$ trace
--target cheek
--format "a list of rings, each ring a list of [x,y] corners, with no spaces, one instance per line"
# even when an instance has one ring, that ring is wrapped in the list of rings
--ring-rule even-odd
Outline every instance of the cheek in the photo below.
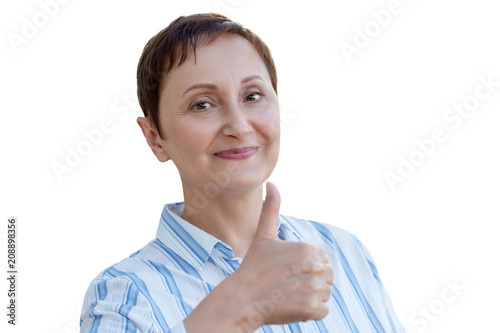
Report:
[[[179,151],[180,155],[182,156],[186,155],[186,152],[196,152],[203,151],[211,142],[213,134],[213,127],[205,122],[191,121],[187,121],[183,122],[178,122],[169,129],[168,133],[170,133],[171,147]]]
[[[280,129],[279,116],[276,112],[276,114],[270,114],[265,117],[260,117],[258,123],[258,129],[257,131],[262,138],[265,148],[265,152],[266,158],[269,162],[277,160],[279,154],[280,144]]]
[[[268,143],[273,144],[275,143],[279,145],[280,133],[280,121],[279,112],[275,111],[267,113],[259,119],[259,123],[260,131],[265,138],[271,142]]]

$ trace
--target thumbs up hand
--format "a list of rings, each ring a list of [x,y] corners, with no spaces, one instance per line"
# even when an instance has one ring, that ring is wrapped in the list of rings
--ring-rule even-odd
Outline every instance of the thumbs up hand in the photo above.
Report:
[[[227,332],[250,333],[264,325],[275,324],[285,324],[311,320],[321,320],[329,313],[327,302],[330,298],[334,275],[333,269],[329,263],[329,257],[322,247],[313,243],[282,241],[277,237],[277,227],[280,203],[280,195],[275,186],[268,182],[266,186],[267,193],[256,232],[245,257],[237,271],[224,280],[205,297],[183,322],[186,332],[190,333],[205,332]]]
[[[329,310],[326,303],[329,299],[334,278],[334,273],[327,254],[321,246],[312,243],[281,241],[277,235],[277,227],[280,203],[280,196],[278,190],[273,184],[268,182],[266,186],[266,199],[263,206],[258,227],[251,245],[239,269],[230,277],[239,284],[238,296],[247,310],[243,320],[246,330],[242,328],[241,332],[252,332],[261,326],[271,324],[284,324],[312,320],[321,320],[327,315]]]

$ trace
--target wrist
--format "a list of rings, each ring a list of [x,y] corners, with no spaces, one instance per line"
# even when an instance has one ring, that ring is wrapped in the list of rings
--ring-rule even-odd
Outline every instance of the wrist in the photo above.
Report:
[[[220,298],[225,301],[225,306],[226,316],[232,318],[233,328],[234,332],[243,333],[252,333],[264,324],[263,314],[259,312],[253,300],[254,294],[251,290],[248,289],[248,284],[240,280],[238,272],[235,273],[223,281],[218,287],[221,286],[221,294]]]
[[[184,321],[184,323],[187,333],[196,332],[228,332],[249,333],[253,332],[263,325],[263,316],[253,304],[251,297],[252,293],[245,289],[245,285],[240,282],[235,273],[223,281],[206,296]]]

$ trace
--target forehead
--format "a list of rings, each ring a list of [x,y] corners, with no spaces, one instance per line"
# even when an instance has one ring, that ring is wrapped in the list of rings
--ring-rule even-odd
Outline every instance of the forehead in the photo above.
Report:
[[[167,74],[163,90],[181,90],[192,84],[200,83],[201,81],[209,83],[229,83],[227,80],[238,82],[245,77],[253,75],[259,75],[263,77],[268,85],[271,86],[271,81],[265,63],[249,41],[240,36],[232,34],[223,34],[209,44],[196,47],[196,54],[190,53],[184,62],[179,66],[175,67]]]

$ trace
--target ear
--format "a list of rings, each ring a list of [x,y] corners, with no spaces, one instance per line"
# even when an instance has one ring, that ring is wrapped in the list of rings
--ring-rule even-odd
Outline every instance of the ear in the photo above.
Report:
[[[145,137],[148,144],[157,158],[161,162],[167,162],[170,158],[167,152],[163,146],[164,140],[161,139],[156,131],[153,126],[149,118],[145,117],[138,117],[137,122],[141,129]]]

